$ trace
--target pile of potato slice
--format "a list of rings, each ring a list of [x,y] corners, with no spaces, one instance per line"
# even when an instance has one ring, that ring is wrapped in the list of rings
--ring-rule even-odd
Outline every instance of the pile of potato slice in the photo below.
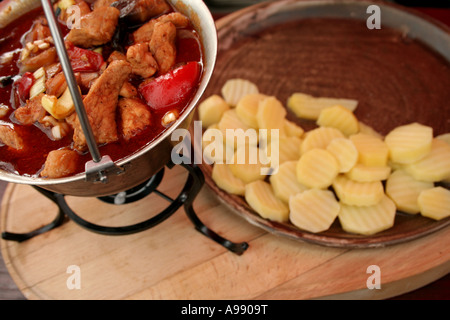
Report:
[[[397,210],[410,214],[418,214],[438,221],[450,216],[450,191],[441,184],[450,182],[450,133],[433,136],[433,128],[417,123],[410,123],[395,128],[384,137],[357,119],[354,114],[357,104],[355,100],[312,96],[302,93],[293,93],[287,101],[287,106],[297,117],[317,122],[317,128],[307,131],[286,118],[287,110],[277,98],[260,93],[256,84],[244,79],[229,79],[222,88],[221,93],[208,97],[199,106],[198,111],[204,130],[202,143],[204,150],[212,143],[211,130],[219,130],[225,138],[227,129],[242,129],[244,133],[249,129],[278,129],[278,160],[275,164],[269,161],[272,139],[270,135],[243,142],[236,139],[224,139],[223,147],[210,154],[209,163],[214,163],[212,178],[218,187],[231,194],[243,196],[251,208],[265,219],[292,224],[300,229],[315,233],[326,231],[337,218],[344,231],[356,234],[371,235],[393,227]],[[237,163],[236,159],[241,154],[248,155],[252,152],[269,156],[252,162],[247,158],[245,163]],[[261,174],[261,168],[271,168],[271,174]],[[265,152],[258,153],[263,147]]]

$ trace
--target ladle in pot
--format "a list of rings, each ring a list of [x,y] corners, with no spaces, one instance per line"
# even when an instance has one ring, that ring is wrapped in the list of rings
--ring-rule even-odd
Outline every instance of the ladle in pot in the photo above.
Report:
[[[65,77],[79,120],[82,129],[85,136],[89,151],[93,159],[85,164],[86,181],[108,183],[108,174],[118,174],[123,173],[124,169],[116,165],[108,155],[102,156],[96,143],[93,133],[82,99],[65,46],[62,35],[55,16],[50,0],[41,0],[42,5],[54,42],[56,49]]]

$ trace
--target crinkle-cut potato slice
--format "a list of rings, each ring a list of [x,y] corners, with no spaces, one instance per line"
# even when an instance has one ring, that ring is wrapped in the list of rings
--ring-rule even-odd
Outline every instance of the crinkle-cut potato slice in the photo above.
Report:
[[[260,102],[256,116],[257,121],[259,129],[267,129],[270,137],[270,129],[276,129],[281,130],[284,126],[287,112],[280,101],[276,97],[270,96]]]
[[[341,105],[353,112],[357,108],[358,101],[351,99],[342,99],[326,97],[316,97],[303,93],[294,93],[288,98],[287,105],[289,109],[293,111],[296,116],[300,118],[312,120],[317,120],[320,114],[323,109],[337,105]]]
[[[386,194],[393,200],[396,205],[398,210],[410,214],[418,214],[420,210],[418,203],[418,198],[421,192],[434,187],[434,183],[430,182],[418,181],[408,174],[403,170],[397,170],[392,172],[386,182],[385,189]]]
[[[234,154],[233,160],[229,164],[230,169],[234,176],[240,179],[247,184],[257,180],[264,180],[267,174],[265,170],[269,167],[269,163],[265,163],[265,158],[261,156],[262,151],[257,146],[253,145],[247,145],[238,147]]]
[[[385,194],[377,204],[369,206],[354,206],[341,203],[341,207],[338,218],[344,231],[351,233],[365,235],[372,235],[391,228],[394,224],[396,212],[396,207],[393,201],[388,197]]]
[[[339,168],[338,162],[331,153],[323,149],[314,149],[307,152],[301,156],[297,163],[296,174],[298,181],[309,188],[315,188],[322,189],[327,188],[331,185],[338,174]]]
[[[304,155],[303,154],[310,150],[318,148],[322,149],[326,149],[329,144],[333,139],[338,138],[345,138],[342,132],[335,128],[327,127],[319,127],[312,130],[308,131],[305,135],[302,143],[300,149],[300,154]]]
[[[384,137],[378,132],[370,126],[360,121],[359,122],[359,133],[367,134],[370,135],[374,136],[379,139],[384,140]]]
[[[450,144],[450,133],[443,133],[445,134],[441,134],[435,137],[437,139],[444,141],[449,144]]]
[[[225,100],[230,106],[235,107],[241,98],[242,99],[245,95],[259,93],[259,89],[258,89],[257,85],[250,81],[245,79],[236,78],[227,80],[221,89],[222,96]]]
[[[235,109],[225,111],[218,124],[218,128],[222,131],[224,139],[224,143],[234,149],[245,144],[258,144],[258,136],[256,131],[245,124],[241,120],[238,116]]]
[[[350,171],[356,164],[358,160],[359,154],[355,146],[351,140],[347,138],[336,138],[331,140],[326,149],[328,151],[337,159],[339,166],[339,173],[344,173]]]
[[[270,163],[272,167],[276,167],[287,161],[299,160],[300,156],[300,147],[302,140],[296,137],[279,137],[278,146],[272,141],[269,142],[267,146],[267,155],[270,159]],[[271,153],[274,152],[274,154]]]
[[[213,124],[205,130],[202,136],[202,143],[203,157],[205,161],[209,164],[218,163],[227,163],[230,158],[234,156],[234,148],[225,144],[224,143],[224,137],[222,131],[219,129],[217,124]]]
[[[295,123],[289,120],[285,119],[284,129],[283,131],[286,136],[291,137],[296,137],[300,138],[302,137],[304,133],[304,129],[302,127]]]
[[[274,194],[272,187],[268,182],[258,180],[245,185],[245,199],[251,208],[257,212],[261,217],[274,221],[281,222],[287,222],[289,219],[289,210],[288,205],[278,198]]]
[[[243,181],[238,178],[234,176],[227,164],[220,164],[218,163],[213,166],[212,175],[213,180],[219,188],[231,194],[243,196],[245,195],[245,185]]]
[[[445,133],[437,136],[435,138],[445,142],[450,145],[450,133]],[[446,183],[450,183],[450,174],[449,176],[443,179],[442,181]]]
[[[240,99],[236,106],[236,110],[237,114],[242,121],[248,126],[257,129],[258,127],[257,115],[260,102],[269,97],[263,94],[256,93],[248,94]]]
[[[200,103],[198,107],[198,111],[199,119],[202,123],[202,128],[207,128],[214,124],[217,124],[220,120],[225,111],[229,110],[230,106],[226,103],[224,99],[218,95],[212,95]]]
[[[436,187],[422,191],[418,198],[418,204],[420,209],[421,215],[435,220],[440,220],[450,216],[450,190],[444,188],[439,186],[440,187]]]
[[[332,186],[337,196],[341,202],[348,205],[359,206],[369,206],[377,204],[383,197],[385,195],[383,185],[381,181],[365,182],[359,182],[352,180],[342,174],[337,176],[335,180],[333,181]]]
[[[346,173],[347,177],[355,181],[362,182],[382,181],[386,180],[389,176],[391,172],[391,167],[387,166],[368,166],[361,164],[356,164],[350,171]]]
[[[393,171],[396,170],[403,170],[403,169],[405,165],[393,162],[389,160],[388,161],[388,165]]]
[[[434,138],[432,141],[431,151],[423,158],[415,163],[404,165],[404,170],[418,180],[432,182],[437,182],[442,181],[450,177],[450,145],[443,141],[439,139]]]
[[[308,189],[307,187],[299,183],[296,176],[296,171],[297,161],[287,161],[280,165],[277,172],[270,176],[269,180],[272,186],[274,192],[276,196],[287,204],[289,203],[289,198]]]
[[[351,111],[344,107],[340,105],[336,105],[325,109],[321,111],[317,121],[317,125],[324,127],[332,127],[337,129],[341,131],[345,136],[349,136],[355,134],[359,132],[359,121]]]
[[[349,137],[352,142],[353,142],[357,149],[359,154],[358,162],[365,165],[370,166],[386,166],[388,162],[389,150],[387,146],[384,141],[374,136],[362,133],[358,133]]]
[[[289,218],[292,223],[299,228],[314,233],[322,232],[328,230],[338,215],[340,210],[340,205],[331,191],[319,189],[309,189],[290,198],[289,201]]]
[[[425,157],[431,151],[431,144],[433,137],[433,128],[417,123],[410,123],[412,124],[403,125],[395,128],[387,134],[384,140],[389,150],[389,156],[392,161],[397,163],[406,164],[413,163]]]

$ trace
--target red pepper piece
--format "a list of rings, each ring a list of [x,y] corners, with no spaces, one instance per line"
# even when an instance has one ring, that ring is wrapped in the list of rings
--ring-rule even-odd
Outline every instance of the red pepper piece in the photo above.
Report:
[[[102,55],[96,52],[74,46],[72,43],[67,43],[67,50],[69,58],[72,68],[74,72],[93,72],[98,71],[104,62]]]
[[[173,70],[141,86],[139,90],[142,96],[150,107],[156,110],[163,110],[183,107],[186,104],[198,82],[202,68],[198,62],[188,62],[188,63]]]
[[[25,101],[29,98],[30,90],[33,85],[35,81],[35,79],[33,75],[33,73],[29,72],[25,72],[20,79],[15,82],[15,84],[17,88],[17,92],[21,101]]]

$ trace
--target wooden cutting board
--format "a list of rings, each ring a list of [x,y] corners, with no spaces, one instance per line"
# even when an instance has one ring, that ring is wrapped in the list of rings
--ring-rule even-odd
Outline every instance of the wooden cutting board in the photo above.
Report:
[[[201,220],[209,227],[229,240],[236,242],[247,241],[250,247],[241,255],[236,255],[196,231],[182,209],[162,223],[146,231],[126,236],[105,236],[83,229],[71,220],[55,229],[21,243],[1,240],[1,249],[8,271],[27,299],[292,299],[381,299],[396,296],[416,289],[446,275],[450,269],[450,227],[412,241],[383,248],[360,249],[330,248],[276,236],[250,224],[222,205],[212,192],[205,185],[193,204]],[[52,221],[57,211],[56,206],[30,186],[9,184],[5,193],[1,213],[1,231],[26,232]],[[134,203],[118,206],[107,204],[95,198],[83,198],[67,197],[67,202],[80,216],[94,223],[110,226],[121,226],[145,220],[166,206],[166,202],[154,194]],[[181,189],[187,175],[185,170],[177,166],[167,171],[158,190],[174,197]],[[367,289],[367,278],[377,276],[381,284],[381,289]],[[368,273],[368,266],[379,266],[379,273]],[[69,289],[68,282],[81,284],[80,289]],[[75,282],[70,282],[74,275],[79,275]],[[78,273],[71,273],[74,265]]]

